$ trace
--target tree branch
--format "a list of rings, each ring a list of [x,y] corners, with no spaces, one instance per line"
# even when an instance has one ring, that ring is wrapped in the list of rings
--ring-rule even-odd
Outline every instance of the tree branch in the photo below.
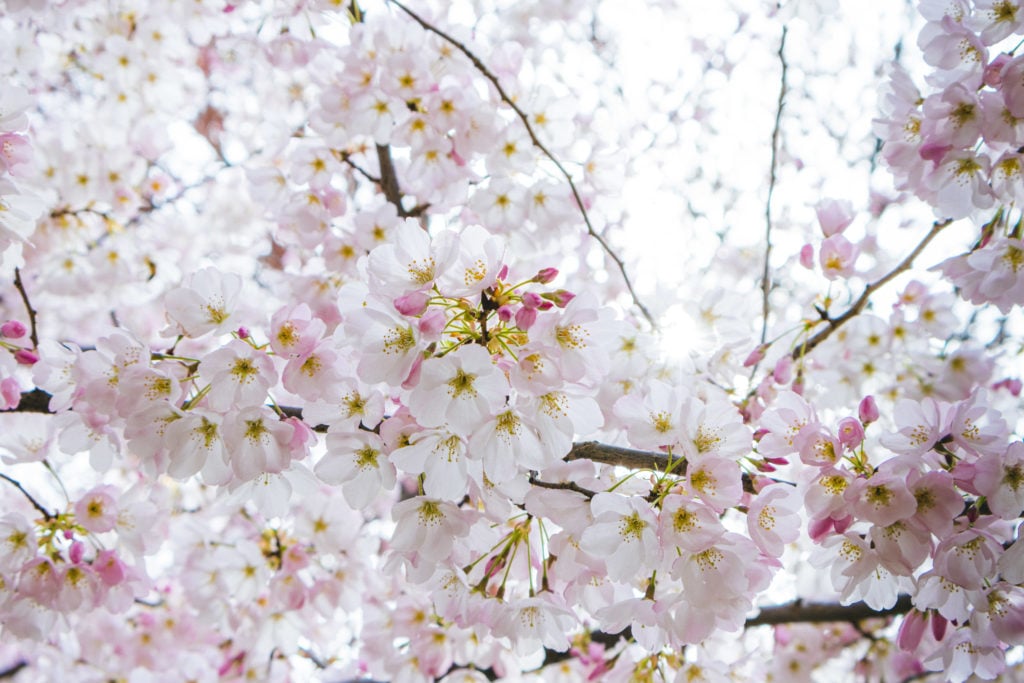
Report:
[[[771,139],[771,148],[769,182],[765,206],[765,248],[761,282],[762,304],[762,327],[759,341],[763,346],[766,342],[770,310],[769,296],[772,288],[770,266],[772,243],[771,239],[773,226],[772,215],[772,202],[777,179],[778,153],[781,122],[787,90],[787,78],[788,64],[784,52],[788,28],[783,26],[777,54],[781,65],[780,84],[775,117]],[[760,362],[759,360],[752,368],[751,377],[756,375]]]
[[[402,203],[402,196],[389,146],[377,144],[376,149],[380,172],[380,179],[379,183],[387,201],[396,207],[399,216],[405,217],[405,212]]]
[[[39,344],[37,329],[36,311],[32,306],[20,275],[20,268],[16,267],[14,271],[15,275],[14,280],[14,285],[18,291],[22,299],[28,315],[30,326],[30,337],[33,346],[33,350],[37,349]]]
[[[758,615],[747,619],[744,627],[790,623],[856,622],[866,619],[904,614],[913,607],[910,595],[900,595],[893,607],[881,610],[874,610],[862,601],[845,606],[834,603],[805,603],[799,600],[786,604],[762,608]]]
[[[826,316],[823,321],[829,325],[817,333],[805,342],[799,345],[792,351],[791,356],[794,360],[799,360],[828,338],[834,331],[857,315],[863,310],[873,293],[901,273],[907,270],[928,244],[947,226],[952,223],[951,219],[934,222],[931,229],[922,240],[900,263],[878,280],[867,285],[864,291],[854,304],[842,314],[835,318]]]
[[[7,475],[0,472],[0,477],[10,483],[18,489],[43,516],[48,520],[54,519],[56,515],[51,513],[38,502],[21,484],[21,483]]]
[[[759,614],[746,620],[744,628],[767,625],[799,623],[825,623],[846,622],[855,624],[865,619],[880,618],[904,614],[912,608],[910,595],[901,595],[893,607],[882,610],[875,610],[869,607],[863,602],[858,602],[845,606],[835,603],[804,603],[799,600],[780,605],[762,608]],[[628,628],[615,634],[597,631],[590,634],[590,641],[601,643],[610,649],[623,640],[632,640],[631,630]],[[547,650],[541,668],[572,658],[572,651],[559,652]]]
[[[28,666],[27,662],[23,660],[20,660],[6,669],[0,671],[0,679],[12,678],[24,668]]]
[[[640,300],[627,273],[624,262],[593,227],[581,196],[571,175],[548,148],[541,142],[529,120],[528,116],[503,89],[497,76],[464,44],[422,18],[397,0],[388,0],[408,15],[424,29],[438,36],[452,45],[465,55],[479,72],[494,86],[501,100],[508,105],[522,122],[534,146],[544,154],[555,166],[568,183],[586,226],[588,233],[592,236],[615,263],[621,274],[634,303],[652,327],[656,328],[657,324],[649,311]]]

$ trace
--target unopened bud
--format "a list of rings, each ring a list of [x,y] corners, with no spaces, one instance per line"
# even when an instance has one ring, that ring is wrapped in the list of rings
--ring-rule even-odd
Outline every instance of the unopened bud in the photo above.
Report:
[[[74,564],[80,563],[84,555],[85,547],[81,541],[76,540],[71,545],[69,551],[69,559]]]
[[[536,322],[537,314],[537,310],[535,309],[522,308],[515,314],[516,325],[523,330],[528,330]]]
[[[14,353],[14,357],[17,362],[22,365],[33,365],[39,360],[39,356],[33,351],[26,349],[20,349]]]
[[[860,402],[858,410],[858,415],[862,423],[866,425],[878,420],[880,415],[877,405],[873,396],[869,395]]]
[[[397,311],[406,316],[416,316],[420,315],[426,310],[430,295],[422,291],[415,291],[403,295],[395,299],[393,303]]]
[[[532,281],[542,284],[546,284],[551,282],[558,276],[559,272],[556,268],[549,267],[541,269],[534,277]]]
[[[18,339],[24,336],[27,332],[25,325],[16,320],[10,320],[0,326],[0,336],[12,339]]]
[[[776,382],[783,385],[788,383],[792,377],[792,372],[793,360],[789,354],[780,358],[776,364],[773,373],[773,377]]]
[[[532,292],[525,292],[522,297],[522,303],[525,308],[532,309],[538,308],[543,302],[541,296]]]
[[[236,332],[238,338],[244,340],[250,338],[250,331],[246,327],[242,326],[241,328],[240,326]]]
[[[540,295],[545,299],[553,303],[560,308],[564,308],[566,306],[575,298],[575,294],[563,289],[560,289],[553,292],[548,292]]]
[[[764,359],[767,348],[767,344],[762,344],[752,350],[743,363],[743,367],[750,367],[759,363]]]

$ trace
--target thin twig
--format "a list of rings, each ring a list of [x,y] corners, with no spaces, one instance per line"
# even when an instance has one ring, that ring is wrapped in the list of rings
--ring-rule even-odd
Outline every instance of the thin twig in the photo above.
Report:
[[[0,679],[12,678],[24,668],[28,666],[27,662],[23,660],[20,660],[4,670],[0,670]]]
[[[779,140],[787,86],[787,77],[788,65],[784,53],[788,27],[783,26],[777,54],[781,65],[780,85],[771,140],[771,148],[769,182],[765,206],[765,248],[761,282],[762,304],[762,326],[759,344],[764,345],[767,338],[770,310],[770,294],[772,287],[770,265],[770,259],[772,248],[772,202],[777,179]],[[751,378],[755,377],[760,364],[760,360],[752,367]]]
[[[640,300],[626,271],[624,262],[597,231],[593,227],[581,196],[571,175],[548,148],[540,140],[529,121],[529,117],[504,90],[495,74],[464,44],[422,18],[397,0],[388,0],[408,15],[426,30],[440,37],[455,47],[467,57],[478,71],[492,83],[502,101],[509,106],[522,122],[533,144],[551,161],[568,183],[589,234],[596,240],[617,266],[634,303],[652,327],[657,328],[655,320],[649,311]]]
[[[16,267],[14,271],[15,275],[14,280],[14,284],[22,299],[29,318],[30,328],[30,336],[33,346],[33,350],[37,349],[39,343],[37,330],[36,311],[32,306],[21,278],[20,269]]]
[[[56,515],[51,513],[45,508],[16,480],[5,474],[0,473],[0,477],[10,483],[18,489],[43,516],[48,520],[54,519]]]
[[[573,482],[548,482],[537,479],[535,476],[531,475],[529,479],[529,484],[543,488],[558,490],[567,490],[577,492],[589,498],[593,498],[597,493],[578,485]]]
[[[863,310],[873,293],[901,273],[907,270],[924,249],[939,233],[945,227],[952,223],[951,219],[934,222],[931,229],[917,246],[896,266],[878,280],[868,284],[859,298],[843,313],[837,317],[826,317],[822,320],[828,325],[802,344],[798,345],[790,355],[795,360],[799,360],[828,338],[834,331],[857,315]]]

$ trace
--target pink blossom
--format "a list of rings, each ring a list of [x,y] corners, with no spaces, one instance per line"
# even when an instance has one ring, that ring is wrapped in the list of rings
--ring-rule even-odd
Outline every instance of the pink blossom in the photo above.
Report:
[[[826,199],[819,202],[815,208],[818,221],[823,234],[827,238],[843,232],[853,220],[854,216],[852,205],[846,200]]]
[[[833,280],[840,278],[848,278],[854,274],[854,266],[859,254],[859,248],[840,234],[836,234],[827,238],[822,242],[819,253],[819,262],[826,278]]]
[[[580,541],[583,550],[597,557],[603,558],[610,578],[615,581],[631,583],[656,568],[660,560],[661,550],[657,536],[657,519],[653,510],[642,500],[611,493],[599,493],[590,501],[594,523],[584,531]]]
[[[859,446],[864,438],[864,431],[861,421],[855,418],[849,417],[840,420],[837,431],[839,440],[845,448],[852,450]]]
[[[117,489],[108,485],[103,485],[90,490],[75,503],[74,507],[76,522],[92,533],[100,533],[112,530],[116,524],[118,514]]]
[[[916,500],[907,487],[905,479],[895,474],[879,471],[867,479],[853,479],[844,496],[851,506],[853,514],[880,526],[888,526],[900,520],[907,519],[915,513],[917,506]]]
[[[440,358],[434,358],[424,361],[419,382],[410,392],[406,401],[411,413],[421,425],[428,427],[439,427],[446,424],[459,433],[467,435],[482,424],[484,420],[495,414],[504,402],[508,385],[503,375],[495,366],[489,354],[480,345],[466,345]]]
[[[1017,518],[1024,510],[1024,443],[1015,440],[1003,453],[990,453],[979,459],[975,466],[974,484],[979,492],[986,496],[989,506],[995,514],[1004,519],[1011,520]]]
[[[799,253],[799,263],[805,268],[809,270],[813,269],[814,265],[814,247],[810,244],[803,244]]]
[[[773,484],[759,491],[748,508],[747,525],[751,538],[762,552],[772,557],[781,557],[785,544],[795,541],[799,535],[801,522],[798,510],[802,501],[795,488],[786,484]]]
[[[221,332],[231,329],[234,323],[233,315],[241,288],[241,277],[232,273],[222,273],[214,268],[205,268],[191,274],[181,287],[169,291],[164,298],[164,304],[176,330],[190,337],[198,337],[210,332]]]

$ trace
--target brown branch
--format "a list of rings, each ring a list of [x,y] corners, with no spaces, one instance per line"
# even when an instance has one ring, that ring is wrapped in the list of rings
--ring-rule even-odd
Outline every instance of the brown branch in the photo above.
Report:
[[[15,275],[14,280],[14,285],[20,294],[29,318],[30,328],[30,336],[33,346],[33,350],[37,349],[39,343],[37,329],[36,311],[31,304],[20,274],[20,268],[16,267],[14,271]]]
[[[465,55],[479,72],[494,86],[501,100],[508,105],[522,122],[534,146],[550,160],[567,181],[579,209],[588,232],[599,244],[615,263],[621,274],[634,303],[653,328],[657,327],[654,318],[640,300],[627,273],[624,262],[593,227],[581,196],[571,175],[550,150],[541,142],[529,120],[529,116],[521,109],[502,87],[498,78],[466,45],[425,20],[397,0],[388,0],[408,15],[424,29],[438,36],[452,45]]]
[[[938,234],[942,229],[952,223],[951,219],[934,222],[931,229],[917,246],[896,266],[878,280],[868,284],[864,291],[851,307],[839,316],[834,318],[826,315],[823,320],[828,326],[794,349],[790,356],[797,361],[824,341],[841,326],[862,312],[873,293],[901,273],[907,270],[924,249]]]
[[[23,660],[20,660],[4,670],[0,670],[0,679],[8,678],[12,678],[24,668],[28,666],[27,662]]]
[[[771,238],[773,229],[772,212],[772,204],[777,178],[779,142],[781,123],[787,89],[787,78],[788,64],[784,52],[788,28],[783,26],[777,54],[781,65],[780,84],[771,141],[771,148],[769,182],[765,207],[765,250],[761,281],[762,305],[762,327],[759,341],[763,346],[766,342],[770,310],[770,293],[772,289],[770,263],[772,244]],[[760,361],[752,367],[751,378],[756,375]]]
[[[402,203],[402,193],[400,189],[389,145],[376,144],[376,149],[380,170],[380,179],[379,184],[388,202],[395,206],[399,215],[405,218],[405,212]]]
[[[786,604],[762,608],[759,614],[746,620],[744,628],[767,625],[798,623],[823,623],[844,622],[857,624],[863,620],[904,614],[912,608],[910,595],[901,595],[893,607],[882,610],[875,610],[869,607],[863,602],[858,602],[845,606],[835,603],[804,603],[798,600]],[[619,633],[611,634],[597,630],[589,635],[591,641],[600,643],[610,649],[623,640],[632,640],[631,630],[628,628]],[[546,650],[541,668],[569,659],[573,656],[572,651],[560,652]]]
[[[585,459],[604,464],[619,466],[635,469],[649,469],[663,471],[668,467],[668,457],[663,454],[609,445],[593,441],[575,443],[564,460],[568,461]]]
[[[51,513],[42,506],[21,484],[21,483],[7,475],[0,472],[0,477],[10,483],[18,489],[43,516],[48,520],[54,519],[56,515]]]
[[[531,474],[529,478],[529,484],[543,488],[558,490],[567,490],[579,493],[589,498],[593,498],[597,493],[578,485],[573,482],[548,482],[540,480]]]
[[[38,389],[33,390],[22,393],[18,406],[8,412],[50,413],[49,403],[52,397],[48,392]]]
[[[758,615],[747,619],[744,627],[790,623],[812,623],[845,622],[855,623],[865,619],[876,618],[904,614],[913,607],[910,595],[900,595],[893,607],[881,610],[874,610],[863,602],[858,602],[845,606],[834,603],[804,603],[799,600],[781,605],[762,608]]]

